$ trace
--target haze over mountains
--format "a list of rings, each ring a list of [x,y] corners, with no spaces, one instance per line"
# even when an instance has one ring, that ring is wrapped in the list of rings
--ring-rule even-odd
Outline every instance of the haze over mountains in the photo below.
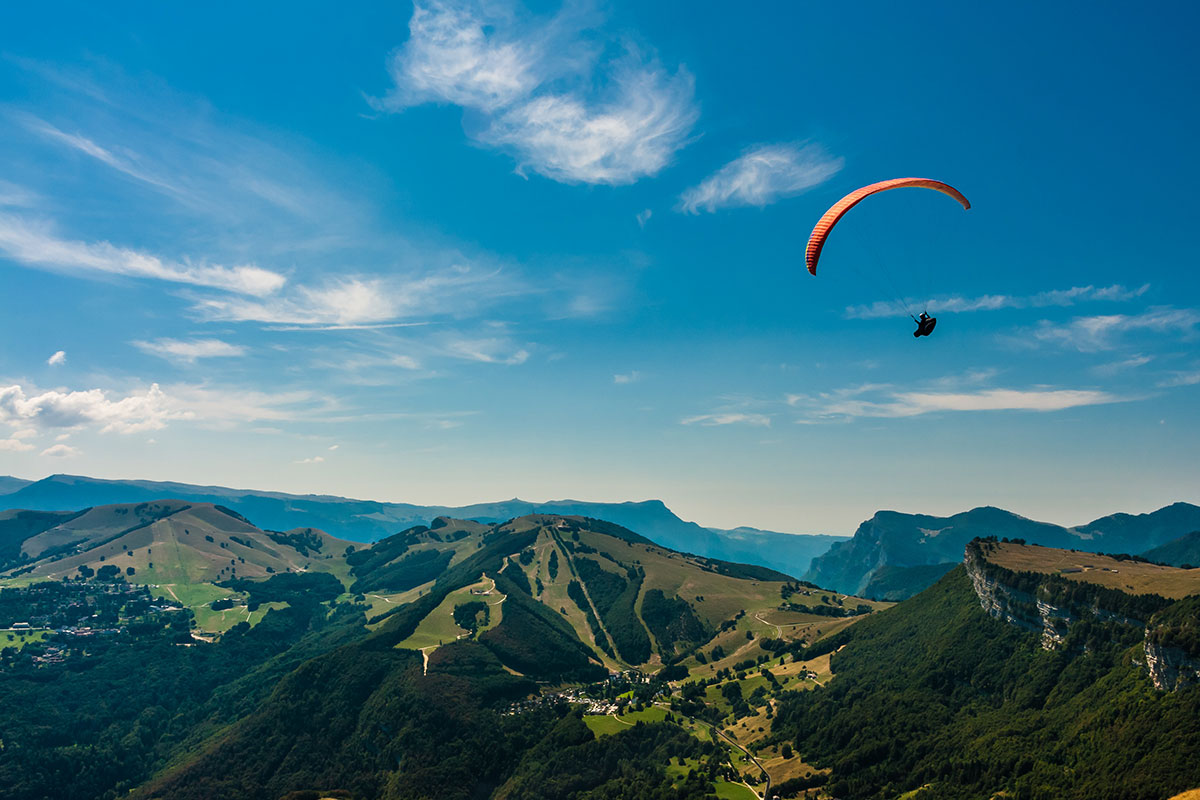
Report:
[[[901,600],[927,587],[961,560],[962,547],[973,538],[991,536],[1018,538],[1041,545],[1090,551],[1155,555],[1147,552],[1200,529],[1200,507],[1180,502],[1147,514],[1113,514],[1073,528],[1035,521],[998,508],[981,507],[947,517],[880,511],[862,524],[851,538],[829,535],[783,533],[747,527],[731,529],[708,528],[680,518],[659,500],[613,503],[566,500],[537,503],[517,499],[455,507],[361,500],[328,495],[303,495],[159,481],[98,479],[83,476],[53,475],[38,481],[0,476],[0,507],[47,511],[71,511],[94,506],[175,499],[193,503],[217,504],[235,511],[266,530],[319,529],[334,538],[363,543],[376,541],[416,525],[427,525],[439,517],[472,520],[489,524],[532,514],[572,515],[607,520],[634,531],[664,547],[711,558],[763,566],[845,593],[883,600]],[[1175,564],[1196,563],[1195,547],[1183,543],[1163,551],[1157,559]]]
[[[729,531],[712,529],[680,519],[659,500],[619,503],[600,503],[568,500],[534,503],[517,499],[457,507],[431,506],[352,499],[326,495],[303,495],[159,481],[99,479],[81,476],[53,475],[36,482],[0,476],[0,507],[48,511],[75,510],[92,506],[146,502],[170,498],[196,503],[214,503],[233,509],[264,529],[279,530],[307,527],[317,528],[334,537],[356,542],[373,542],[415,525],[428,524],[438,516],[492,523],[536,513],[583,516],[601,519],[629,528],[665,547],[712,558],[768,566],[794,576],[808,571],[811,560],[845,537],[781,533],[744,527]]]
[[[983,507],[946,517],[880,511],[860,526],[852,539],[834,544],[826,553],[817,558],[804,578],[839,591],[877,598],[896,600],[906,598],[930,585],[961,561],[964,546],[975,537],[1021,538],[1032,544],[1094,552],[1139,554],[1200,529],[1200,507],[1180,502],[1145,515],[1115,514],[1072,528],[1035,521],[998,508]]]

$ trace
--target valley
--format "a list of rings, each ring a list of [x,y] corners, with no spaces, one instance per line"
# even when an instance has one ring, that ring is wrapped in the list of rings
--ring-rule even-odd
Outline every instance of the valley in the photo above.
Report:
[[[1162,798],[1200,783],[1183,761],[1160,759],[1156,719],[1169,719],[1175,748],[1200,753],[1200,730],[1191,727],[1200,681],[1200,571],[992,536],[967,541],[963,558],[931,587],[898,605],[835,591],[779,571],[672,550],[624,526],[584,516],[531,514],[495,523],[441,516],[370,543],[347,543],[312,528],[268,531],[224,506],[164,500],[63,512],[7,513],[9,553],[0,582],[0,623],[10,628],[0,661],[4,740],[0,766],[18,798],[34,798],[68,769],[71,796],[97,797],[125,786],[133,798],[279,797],[420,798],[432,796],[561,799],[579,796],[702,798],[931,798],[1003,793],[1084,797],[1101,782],[1117,782],[1130,797]],[[80,753],[53,731],[81,718],[70,741],[87,743],[109,772],[81,770]],[[44,705],[46,691],[67,692],[77,701],[40,722],[16,710]],[[143,674],[143,692],[99,693],[121,671]],[[1095,704],[1124,710],[1122,728],[1083,711]],[[1025,719],[1029,727],[984,735],[1001,718]],[[1040,736],[1069,728],[1087,733],[1052,746]],[[136,731],[142,744],[105,745],[117,731]],[[48,759],[63,766],[36,778],[30,764]],[[170,714],[150,725],[151,706]],[[1086,762],[1096,777],[1078,777]]]

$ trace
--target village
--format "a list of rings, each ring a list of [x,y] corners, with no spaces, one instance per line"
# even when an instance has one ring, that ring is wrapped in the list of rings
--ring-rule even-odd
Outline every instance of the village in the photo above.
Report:
[[[0,670],[26,667],[41,668],[96,657],[122,636],[157,635],[160,631],[169,630],[175,635],[186,634],[190,639],[191,613],[176,602],[153,597],[148,586],[131,584],[120,578],[88,579],[81,575],[77,578],[38,583],[27,586],[0,589]]]

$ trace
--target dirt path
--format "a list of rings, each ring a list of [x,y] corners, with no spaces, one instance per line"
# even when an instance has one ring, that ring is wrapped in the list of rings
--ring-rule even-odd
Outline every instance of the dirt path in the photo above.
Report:
[[[727,735],[721,730],[715,726],[712,726],[712,730],[728,743],[742,752],[748,760],[752,762],[762,773],[765,778],[766,784],[762,797],[770,797],[771,779],[770,774],[761,763],[749,750]],[[757,791],[750,785],[744,781],[740,781],[757,796]]]
[[[429,651],[436,649],[436,646],[429,646],[419,649],[423,657],[423,675],[427,675],[429,662]]]
[[[178,602],[182,605],[182,601],[178,597],[173,590],[172,585],[168,584],[162,584],[160,588],[163,588]]]
[[[781,639],[783,638],[782,627],[762,618],[762,612],[756,612],[755,619],[761,623],[773,627],[776,632],[776,638]]]

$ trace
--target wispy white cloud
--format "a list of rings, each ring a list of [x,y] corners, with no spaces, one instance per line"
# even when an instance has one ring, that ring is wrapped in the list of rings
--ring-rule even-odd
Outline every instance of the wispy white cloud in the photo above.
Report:
[[[1196,385],[1200,384],[1200,368],[1187,371],[1177,371],[1173,372],[1167,377],[1160,381],[1157,385],[1164,388],[1188,386]]]
[[[444,349],[447,355],[464,360],[495,364],[518,365],[525,363],[531,355],[526,348],[517,346],[506,337],[488,337],[490,338],[457,339],[447,342]]]
[[[680,197],[679,210],[689,213],[711,212],[728,207],[751,206],[763,207],[780,199],[796,195],[829,179],[843,167],[843,159],[832,157],[818,144],[772,144],[756,146],[722,168],[696,186],[684,191]]]
[[[238,345],[234,345],[221,340],[209,338],[200,338],[188,340],[163,338],[151,341],[133,341],[134,345],[145,352],[170,360],[186,363],[194,363],[197,359],[217,357],[237,357],[245,354],[245,348]]]
[[[905,418],[940,412],[1022,411],[1046,412],[1057,411],[1078,407],[1124,402],[1130,399],[1106,391],[1091,389],[1060,389],[1049,387],[1036,387],[1027,389],[983,388],[970,391],[899,391],[887,385],[864,385],[811,396],[791,395],[788,403],[805,411],[799,422],[860,418]]]
[[[1099,301],[1127,301],[1142,296],[1149,288],[1149,283],[1133,289],[1118,285],[1103,287],[1085,286],[1059,290],[1051,290],[1027,296],[1019,296],[998,294],[969,297],[954,295],[935,298],[927,301],[910,298],[904,302],[911,306],[923,306],[932,313],[959,313],[1019,308],[1066,307],[1086,302]],[[886,301],[877,301],[868,305],[849,306],[846,310],[846,317],[854,319],[866,319],[907,316],[907,311],[898,303]]]
[[[638,380],[640,376],[639,371],[633,370],[628,373],[622,374],[614,374],[613,379],[614,383],[619,385],[632,383]]]
[[[682,419],[680,424],[687,425],[716,426],[742,424],[760,427],[769,427],[771,423],[769,415],[758,413],[734,412],[718,412],[708,414],[696,415]]]
[[[646,224],[652,216],[652,209],[647,208],[637,214],[636,219],[640,228],[644,228]]]
[[[271,392],[237,386],[223,386],[188,384],[173,384],[165,387],[166,405],[170,413],[199,425],[226,428],[245,423],[306,421],[331,419],[332,415],[342,410],[339,402],[332,397],[306,389],[292,389]]]
[[[518,31],[512,13],[493,3],[487,14],[481,5],[437,1],[415,4],[409,27],[410,39],[393,54],[388,67],[395,87],[376,105],[395,111],[427,102],[450,103],[472,109],[491,110],[510,104],[528,95],[542,82],[548,55],[544,46],[552,36],[552,28],[544,24],[523,33]],[[494,24],[499,18],[504,24]]]
[[[99,389],[65,392],[54,390],[29,395],[22,386],[16,385],[0,388],[0,422],[43,429],[64,428],[79,428],[94,425],[99,426],[101,432],[131,433],[162,428],[169,419],[185,417],[184,413],[174,411],[169,407],[166,396],[157,384],[152,384],[146,391],[133,393],[115,400],[109,398],[108,393]]]
[[[465,311],[488,302],[498,302],[521,290],[497,271],[483,271],[457,265],[431,273],[407,277],[346,277],[315,286],[297,286],[292,291],[262,300],[232,297],[201,297],[195,299],[195,310],[205,320],[231,322],[257,322],[286,325],[344,328],[395,324],[400,320],[419,314],[428,317]]]
[[[20,185],[0,179],[0,207],[31,208],[37,203],[38,197],[35,193]]]
[[[16,452],[31,451],[35,446],[22,440],[29,438],[36,437],[38,432],[35,429],[29,428],[14,430],[7,439],[0,439],[0,451]]]
[[[295,461],[294,463],[301,464],[317,464],[322,463],[326,460],[321,456],[314,456]]]
[[[166,181],[138,166],[137,157],[132,154],[119,155],[101,146],[84,135],[65,132],[45,121],[32,115],[22,113],[20,117],[28,129],[45,138],[61,143],[76,151],[93,158],[130,177],[175,194],[179,190]]]
[[[81,454],[77,448],[64,444],[56,444],[42,451],[40,455],[57,458],[66,458],[75,457]]]
[[[1154,360],[1154,356],[1139,354],[1132,355],[1132,356],[1096,366],[1091,371],[1096,374],[1110,376],[1146,365]]]
[[[287,280],[283,275],[251,265],[227,266],[168,261],[149,253],[116,246],[108,242],[90,242],[72,241],[56,237],[48,227],[14,215],[0,214],[0,253],[25,266],[37,269],[84,273],[93,272],[159,280],[258,296],[269,295],[282,287]]]
[[[60,350],[53,353],[47,360],[47,365],[56,366],[66,363],[66,355],[65,351]]]
[[[601,60],[601,51],[585,33],[595,20],[571,7],[552,19],[535,19],[501,2],[417,2],[410,23],[410,38],[394,53],[388,66],[395,87],[374,105],[383,110],[396,111],[423,102],[450,103],[479,113],[483,121],[470,132],[477,142],[509,152],[517,160],[519,172],[526,169],[560,182],[621,185],[658,173],[686,143],[697,117],[692,76],[681,67],[673,73],[631,47],[615,59]]]
[[[1027,345],[1047,344],[1085,352],[1095,352],[1115,349],[1122,339],[1139,332],[1175,335],[1183,339],[1193,338],[1200,323],[1200,314],[1193,310],[1159,306],[1134,315],[1121,314],[1078,317],[1062,324],[1044,321],[1026,335],[1018,337],[1017,343]]]

